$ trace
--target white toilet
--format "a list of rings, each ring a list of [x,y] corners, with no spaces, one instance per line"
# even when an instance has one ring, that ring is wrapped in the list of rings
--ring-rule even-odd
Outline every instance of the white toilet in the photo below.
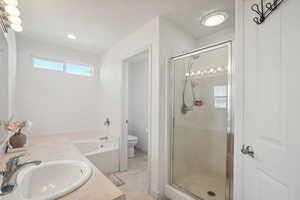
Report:
[[[132,135],[128,135],[128,158],[131,158],[135,157],[135,152],[134,148],[137,143],[138,143],[138,139],[137,137]]]

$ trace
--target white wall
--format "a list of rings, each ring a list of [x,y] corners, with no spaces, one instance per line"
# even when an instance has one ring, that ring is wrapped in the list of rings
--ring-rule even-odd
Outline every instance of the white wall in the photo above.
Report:
[[[4,33],[1,29],[0,32],[0,56],[1,56],[0,60],[1,72],[0,70],[1,81],[2,81],[0,85],[1,89],[0,88],[1,94],[0,92],[1,97],[0,108],[0,119],[7,119],[12,116],[15,112],[15,86],[16,78],[15,80],[16,72],[16,41],[15,33],[10,29],[9,28],[8,33]]]
[[[170,129],[170,114],[171,113],[170,106],[169,75],[169,66],[168,59],[179,54],[188,52],[196,48],[196,41],[191,34],[188,33],[167,19],[161,18],[160,21],[160,54],[161,76],[161,102],[161,107],[160,109],[163,123],[161,123],[160,146],[161,151],[160,158],[160,181],[162,190],[164,190],[164,186],[168,183],[169,177],[169,151],[168,146]]]
[[[148,81],[148,59],[144,59],[137,62],[129,62],[128,67],[128,121],[129,119],[128,128],[128,134],[137,136],[138,140],[137,147],[146,153],[148,150],[148,135],[146,131],[147,127],[147,115]],[[147,52],[146,55],[147,57]]]
[[[5,35],[1,28],[0,33],[0,89],[0,120],[6,120],[12,116],[15,112],[15,90],[16,58],[16,49],[15,34],[10,28]],[[0,129],[0,157],[4,153],[4,149],[5,145],[1,146],[6,141],[7,137],[7,131]]]
[[[16,111],[16,80],[17,60],[17,56],[16,37],[15,32],[11,29],[9,29],[8,32],[7,36],[8,46],[8,67],[9,65],[8,77],[9,83],[8,81],[9,89],[8,87],[9,95],[8,94],[9,101],[9,108],[8,112],[9,116],[11,116],[15,115]]]
[[[9,117],[9,83],[8,76],[9,72],[8,59],[8,44],[4,34],[0,29],[0,120],[7,120]],[[6,131],[4,131],[1,127],[0,130],[0,146],[1,148],[1,143],[2,141],[6,135]]]
[[[18,53],[17,84],[16,95],[17,115],[18,119],[30,119],[33,123],[32,133],[37,134],[67,132],[74,132],[92,130],[99,130],[100,126],[99,115],[99,100],[98,68],[100,60],[98,56],[87,53],[48,44],[22,37],[18,37],[17,43]],[[32,65],[32,56],[37,56],[52,59],[77,63],[89,64],[95,66],[95,76],[91,77],[83,77],[55,71],[35,68]]]
[[[222,42],[235,39],[234,38],[234,28],[232,27],[228,27],[209,35],[205,36],[202,37],[197,39],[197,47],[201,47],[216,43]]]
[[[104,121],[108,116],[111,120],[111,125],[109,129],[109,133],[119,136],[121,135],[124,123],[122,120],[122,106],[124,100],[122,96],[123,80],[123,74],[124,70],[123,65],[123,61],[132,56],[143,51],[150,46],[151,50],[151,61],[152,65],[151,78],[152,86],[151,90],[152,95],[151,97],[152,107],[150,111],[151,113],[151,123],[150,127],[151,131],[151,141],[159,141],[159,128],[160,120],[159,116],[160,90],[160,77],[159,54],[159,18],[157,17],[152,20],[136,31],[115,45],[103,56],[100,77],[101,75],[101,82],[100,82],[102,98],[101,99],[101,120]],[[148,159],[151,160],[151,175],[150,190],[153,195],[159,195],[160,191],[159,184],[159,142],[153,142],[152,148]],[[124,155],[122,156],[126,157],[128,156]]]

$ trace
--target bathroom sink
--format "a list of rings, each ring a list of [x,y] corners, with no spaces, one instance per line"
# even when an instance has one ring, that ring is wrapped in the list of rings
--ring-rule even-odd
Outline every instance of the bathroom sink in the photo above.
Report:
[[[59,161],[55,161],[43,163],[38,166],[34,166],[26,168],[19,173],[17,177],[17,187],[16,192],[19,199],[26,200],[51,200],[56,199],[65,195],[73,191],[81,186],[87,182],[90,177],[92,173],[92,169],[88,165],[83,162],[79,161],[73,161],[61,160]]]

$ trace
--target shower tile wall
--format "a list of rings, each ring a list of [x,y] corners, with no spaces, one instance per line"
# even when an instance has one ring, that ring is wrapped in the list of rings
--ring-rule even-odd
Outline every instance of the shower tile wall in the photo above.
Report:
[[[193,78],[198,85],[194,89],[196,99],[201,99],[204,104],[200,107],[194,107],[193,110],[185,114],[181,114],[182,94],[186,71],[187,62],[191,61],[194,63],[191,71],[197,72],[199,70],[220,67],[227,67],[228,57],[227,48],[221,48],[216,50],[201,54],[197,61],[191,58],[187,58],[176,62],[175,67],[175,105],[175,118],[174,147],[173,182],[181,186],[187,182],[195,182],[195,180],[187,180],[187,177],[191,177],[207,175],[211,177],[216,177],[222,181],[221,188],[224,180],[224,187],[220,189],[222,193],[225,193],[226,167],[226,125],[227,113],[226,108],[215,108],[214,86],[227,86],[227,73],[221,75],[206,77],[202,77],[201,79]],[[191,87],[188,83],[186,90],[186,101],[190,106],[192,102]],[[183,187],[187,187],[185,184]]]

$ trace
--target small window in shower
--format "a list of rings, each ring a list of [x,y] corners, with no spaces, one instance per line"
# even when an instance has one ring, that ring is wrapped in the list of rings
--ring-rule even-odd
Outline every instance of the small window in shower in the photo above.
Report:
[[[227,105],[227,86],[225,85],[221,85],[223,86],[214,86],[214,102],[215,108],[219,108],[226,109]]]

